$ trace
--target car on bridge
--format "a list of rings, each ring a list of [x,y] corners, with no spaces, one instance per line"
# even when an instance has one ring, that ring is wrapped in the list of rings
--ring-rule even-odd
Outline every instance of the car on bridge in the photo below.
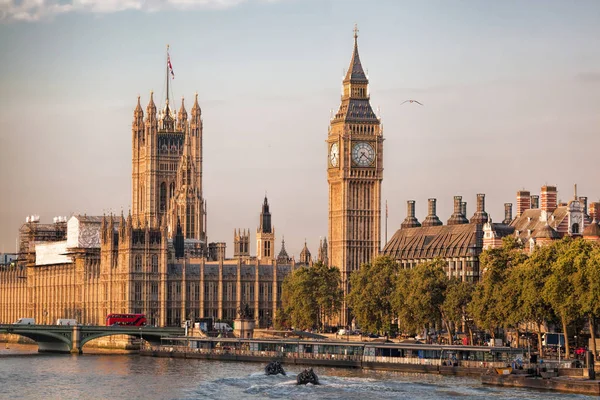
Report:
[[[15,322],[14,321],[13,325],[35,325],[35,318],[20,318]]]

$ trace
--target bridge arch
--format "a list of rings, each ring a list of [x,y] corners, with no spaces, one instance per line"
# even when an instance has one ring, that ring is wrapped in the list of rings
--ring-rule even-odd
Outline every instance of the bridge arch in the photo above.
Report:
[[[29,331],[22,329],[8,329],[3,332],[10,334],[16,335],[28,338],[34,341],[38,346],[38,352],[70,352],[72,348],[72,342],[71,338],[66,336],[63,334],[55,332],[37,331]]]
[[[121,335],[133,337],[140,338],[152,344],[160,344],[162,335],[154,334],[150,332],[145,332],[143,331],[137,332],[129,330],[124,332],[123,331],[115,330],[116,331],[111,331],[83,333],[81,334],[81,338],[79,344],[81,350],[85,344],[95,339],[104,337]]]

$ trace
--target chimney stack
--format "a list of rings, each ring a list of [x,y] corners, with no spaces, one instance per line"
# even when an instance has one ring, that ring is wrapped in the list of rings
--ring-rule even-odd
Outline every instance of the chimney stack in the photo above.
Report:
[[[531,195],[531,209],[538,209],[539,207],[539,196],[537,195]]]
[[[447,222],[448,225],[452,225],[465,224],[469,222],[467,218],[462,214],[462,196],[454,196],[454,211],[453,213]]]
[[[531,201],[530,192],[528,191],[523,190],[517,192],[517,217],[520,217],[523,213],[526,210],[531,208]]]
[[[509,226],[512,221],[512,203],[505,203],[504,206],[504,219],[502,223]]]
[[[600,222],[600,202],[591,202],[589,205],[589,216],[593,219],[591,220],[595,219]]]
[[[467,211],[467,202],[461,202],[461,213],[466,219]]]
[[[407,203],[407,216],[401,225],[401,229],[417,227],[420,227],[421,225],[415,216],[415,201],[413,200],[408,200]]]
[[[557,207],[557,190],[556,186],[552,186],[544,185],[541,189],[541,207],[542,211],[547,211],[545,212],[552,213]]]
[[[484,224],[488,222],[488,215],[485,211],[485,194],[477,194],[477,209],[470,221],[470,223]]]
[[[436,200],[435,198],[431,198],[429,199],[428,200],[428,214],[427,216],[422,224],[423,227],[436,226],[443,225],[443,223],[441,222],[436,214]]]
[[[585,215],[588,215],[588,201],[587,197],[583,196],[582,196],[578,198],[583,208],[583,211]]]

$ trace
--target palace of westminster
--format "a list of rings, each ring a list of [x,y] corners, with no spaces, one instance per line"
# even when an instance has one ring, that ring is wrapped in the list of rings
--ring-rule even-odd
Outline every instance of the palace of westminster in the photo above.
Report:
[[[103,325],[109,313],[144,313],[150,324],[161,326],[179,325],[183,320],[212,317],[216,319],[233,320],[240,306],[247,304],[259,327],[271,326],[281,302],[282,282],[295,268],[309,268],[314,261],[305,244],[298,261],[287,254],[283,239],[278,253],[268,200],[264,198],[256,235],[257,255],[250,255],[250,231],[234,230],[233,258],[225,258],[226,243],[207,243],[205,198],[202,188],[203,123],[197,94],[189,115],[182,101],[177,114],[169,103],[168,89],[164,106],[157,110],[152,93],[144,114],[139,98],[133,114],[132,131],[132,210],[126,215],[57,217],[53,223],[42,224],[37,216],[29,217],[19,231],[18,255],[16,261],[0,267],[0,322],[9,323],[23,317],[35,318],[38,323],[49,323],[59,318],[75,318],[79,323]],[[383,128],[370,103],[368,80],[360,61],[355,29],[353,53],[343,85],[340,108],[331,119],[327,137],[327,178],[329,185],[328,239],[321,241],[316,260],[340,268],[344,293],[348,291],[349,275],[378,254],[393,256],[405,269],[440,256],[447,262],[447,274],[468,281],[480,280],[479,255],[486,248],[500,246],[503,236],[516,235],[528,250],[566,235],[580,236],[587,240],[600,241],[600,204],[576,195],[566,203],[558,201],[556,186],[543,186],[539,197],[524,190],[517,192],[516,215],[513,219],[511,203],[506,203],[504,220],[493,223],[485,208],[485,195],[477,193],[475,214],[468,220],[466,203],[461,196],[454,196],[454,211],[445,225],[436,214],[436,199],[429,199],[427,216],[420,223],[416,218],[414,201],[408,200],[406,218],[399,229],[381,250],[381,185],[383,178]],[[340,316],[341,325],[349,325],[349,311],[344,303]]]

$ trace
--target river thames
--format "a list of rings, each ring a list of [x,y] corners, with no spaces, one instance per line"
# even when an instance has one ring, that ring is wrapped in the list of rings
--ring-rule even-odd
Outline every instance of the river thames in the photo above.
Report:
[[[2,343],[0,350],[0,398],[21,399],[303,399],[453,399],[597,399],[589,396],[543,392],[521,389],[483,386],[475,378],[466,378],[327,368],[315,368],[322,384],[317,386],[295,386],[295,376],[303,367],[283,365],[289,376],[264,376],[264,364],[143,357],[136,355],[97,354],[93,355],[48,355],[35,353],[37,347],[12,345],[7,350]]]

